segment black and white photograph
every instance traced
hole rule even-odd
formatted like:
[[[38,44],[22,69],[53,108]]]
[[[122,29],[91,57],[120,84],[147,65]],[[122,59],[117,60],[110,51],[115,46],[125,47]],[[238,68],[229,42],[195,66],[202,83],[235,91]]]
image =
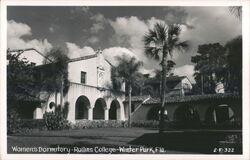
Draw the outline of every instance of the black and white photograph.
[[[244,153],[249,146],[249,130],[249,103],[249,82],[245,83],[249,78],[249,36],[243,33],[249,33],[249,28],[244,29],[244,24],[249,27],[249,20],[244,22],[244,12],[249,13],[249,1],[241,0],[239,4],[231,5],[198,5],[194,3],[187,5],[163,5],[159,4],[149,5],[125,5],[113,5],[109,3],[85,4],[78,5],[61,3],[50,5],[46,1],[38,5],[29,5],[25,3],[5,4],[5,13],[1,17],[5,34],[0,35],[5,37],[6,43],[1,43],[2,48],[1,63],[1,80],[1,89],[5,85],[5,96],[0,98],[5,100],[4,122],[5,126],[4,132],[6,144],[2,149],[8,155],[32,155],[34,159],[39,153],[43,156],[58,155],[78,155],[82,156],[97,155],[148,155],[205,155],[204,157],[212,155],[222,156],[226,155],[239,156],[243,159],[248,159],[249,153]]]

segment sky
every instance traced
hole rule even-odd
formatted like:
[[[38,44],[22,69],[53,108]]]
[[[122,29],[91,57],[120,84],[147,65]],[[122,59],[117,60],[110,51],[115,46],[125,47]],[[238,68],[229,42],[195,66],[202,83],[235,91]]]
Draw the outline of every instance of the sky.
[[[159,62],[147,57],[144,52],[143,37],[149,30],[153,28],[155,23],[159,22],[167,24],[180,24],[182,30],[180,36],[181,41],[188,41],[190,46],[188,50],[182,53],[175,51],[171,59],[175,61],[176,65],[173,71],[175,75],[186,76],[193,82],[194,65],[191,61],[191,57],[197,54],[198,45],[209,43],[218,43],[224,44],[237,36],[242,34],[242,22],[230,13],[228,7],[172,7],[165,6],[153,7],[125,6],[121,7],[95,6],[8,6],[7,11],[7,42],[8,48],[13,49],[35,48],[39,51],[45,54],[53,48],[60,48],[71,58],[75,58],[86,55],[95,54],[96,50],[101,49],[105,58],[109,60],[112,64],[117,64],[114,57],[124,54],[136,57],[138,60],[143,61],[144,65],[140,72],[147,73],[152,73],[156,69],[160,69]],[[26,52],[22,56],[40,65],[43,58],[32,52]]]

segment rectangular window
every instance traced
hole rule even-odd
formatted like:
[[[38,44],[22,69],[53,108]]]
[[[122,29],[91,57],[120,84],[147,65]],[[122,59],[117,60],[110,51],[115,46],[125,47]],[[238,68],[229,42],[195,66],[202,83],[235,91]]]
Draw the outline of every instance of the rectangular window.
[[[84,84],[86,83],[86,72],[81,71],[81,83]]]

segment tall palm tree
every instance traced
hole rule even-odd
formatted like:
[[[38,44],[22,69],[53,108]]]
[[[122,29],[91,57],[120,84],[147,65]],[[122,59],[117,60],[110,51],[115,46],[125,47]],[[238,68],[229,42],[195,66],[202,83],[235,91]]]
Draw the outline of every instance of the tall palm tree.
[[[149,29],[148,33],[145,34],[144,39],[145,51],[146,55],[150,57],[160,61],[160,64],[162,68],[162,74],[161,103],[160,119],[159,126],[159,132],[162,133],[164,128],[164,117],[165,95],[166,83],[167,65],[167,61],[169,56],[172,57],[173,55],[173,51],[176,50],[183,51],[188,48],[188,44],[187,41],[182,41],[181,43],[179,37],[181,30],[181,29],[179,25],[174,24],[167,26],[166,24],[162,23],[156,23],[153,29]]]
[[[67,55],[60,49],[52,49],[51,51],[47,53],[45,58],[44,59],[43,63],[48,65],[47,69],[45,74],[47,74],[45,80],[44,78],[45,84],[45,86],[46,90],[50,90],[50,91],[55,93],[55,103],[57,107],[57,95],[60,91],[60,105],[62,108],[63,104],[63,97],[66,92],[67,92],[68,88],[69,81],[68,80],[68,73],[67,69],[68,65],[67,62],[69,59]],[[52,61],[53,63],[50,62]]]
[[[174,74],[172,73],[171,72],[173,68],[176,64],[175,62],[171,60],[167,60],[166,72],[166,76],[170,76]],[[155,73],[154,79],[155,78],[158,82],[161,78],[162,80],[162,70],[155,69],[157,70],[154,71]],[[162,84],[160,84],[159,89],[159,93],[161,96],[161,92]],[[167,85],[166,88],[167,90]]]
[[[114,69],[113,77],[116,81],[125,82],[125,85],[127,85],[128,91],[128,98],[129,102],[128,111],[128,122],[129,128],[131,125],[131,100],[132,86],[136,84],[141,79],[141,75],[139,72],[139,70],[143,63],[141,61],[137,61],[135,57],[133,57],[131,58],[125,55],[120,56],[116,57],[117,62],[118,60],[118,65]]]

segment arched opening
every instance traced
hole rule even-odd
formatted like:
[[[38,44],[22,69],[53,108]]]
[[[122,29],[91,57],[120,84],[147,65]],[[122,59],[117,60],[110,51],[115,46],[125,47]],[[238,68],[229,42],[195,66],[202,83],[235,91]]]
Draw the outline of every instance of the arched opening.
[[[112,120],[116,120],[120,119],[120,105],[118,101],[117,100],[113,100],[111,103],[109,111],[109,119]]]
[[[95,103],[95,105],[93,111],[93,119],[99,119],[104,120],[104,110],[106,107],[106,103],[104,99],[100,98],[98,98]]]
[[[50,102],[49,107],[50,111],[51,110],[56,106],[54,102]]]
[[[188,127],[193,126],[200,123],[200,119],[197,109],[195,108],[191,105],[187,104],[184,104],[180,106],[175,110],[174,115],[174,120],[177,124],[182,125],[184,126],[182,127]]]
[[[85,96],[80,96],[77,100],[75,106],[75,117],[76,121],[78,119],[88,119],[88,108],[90,108],[90,103],[89,99]]]
[[[235,121],[234,113],[230,106],[229,106],[226,104],[220,104],[220,105],[209,107],[206,112],[205,117],[206,122],[212,124],[210,123],[214,124],[218,124],[227,122],[231,122]]]
[[[153,107],[150,109],[149,110],[147,114],[147,120],[159,120],[159,115],[160,107]]]

